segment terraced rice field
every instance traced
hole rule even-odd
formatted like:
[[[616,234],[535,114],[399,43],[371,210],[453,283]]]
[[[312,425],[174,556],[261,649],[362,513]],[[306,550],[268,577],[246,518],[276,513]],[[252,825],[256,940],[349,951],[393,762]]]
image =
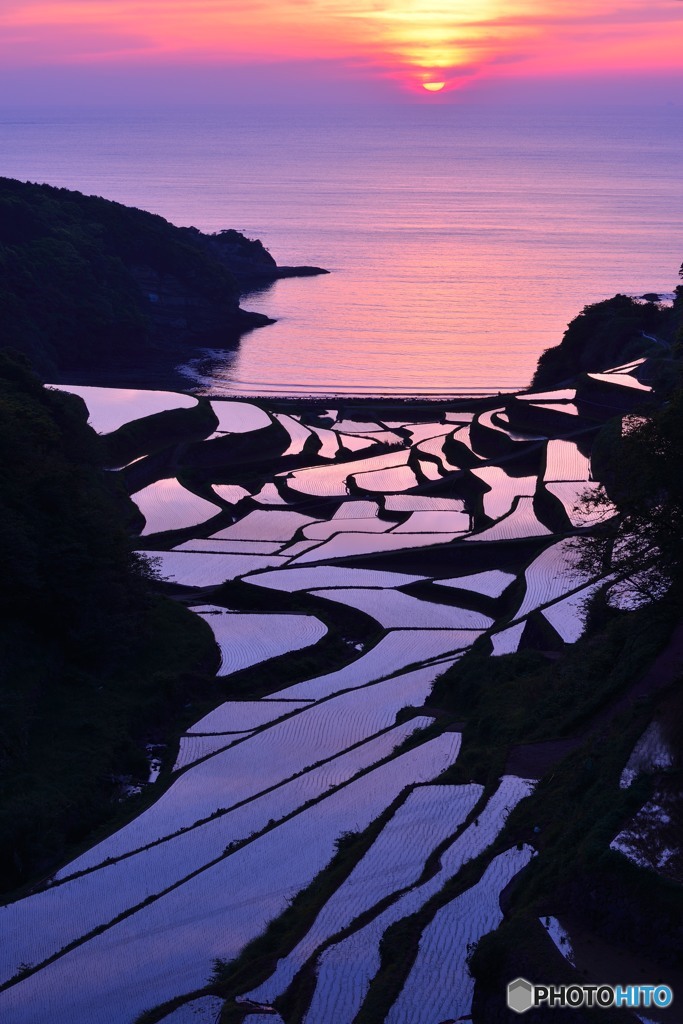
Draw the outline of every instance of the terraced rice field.
[[[569,481],[565,482],[546,483],[546,490],[555,496],[563,505],[568,518],[572,527],[577,528],[596,526],[610,518],[616,511],[611,504],[596,504],[596,498],[601,492],[601,485],[595,482],[581,481]]]
[[[306,935],[286,957],[278,961],[277,968],[268,980],[244,996],[253,1002],[270,1003],[286,991],[297,972],[324,943],[385,898],[417,883],[426,859],[443,842],[458,830],[481,797],[484,788],[476,785],[461,786],[420,786],[413,790],[393,815],[372,846],[320,912]]]
[[[499,895],[516,874],[528,864],[535,852],[528,845],[519,850],[514,847],[492,860],[478,884],[437,912],[433,920],[423,933],[415,962],[398,999],[386,1017],[386,1024],[431,1024],[438,1020],[463,1017],[470,1013],[474,991],[474,980],[468,971],[467,960],[471,945],[496,928],[503,919]]]
[[[290,897],[307,886],[333,856],[337,839],[345,832],[365,829],[398,795],[406,785],[429,781],[452,763],[458,751],[454,735],[446,733],[373,770],[206,870],[26,979],[0,996],[0,1010],[15,1024],[35,1024],[36,1006],[44,1007],[46,1020],[58,1014],[60,1008],[68,1003],[72,1024],[92,1024],[105,997],[110,1024],[128,1024],[149,1005],[155,1005],[202,986],[213,957],[232,957],[284,910]],[[170,927],[177,941],[170,945],[159,937],[167,935]],[[233,900],[235,892],[242,896],[238,907]],[[229,917],[230,929],[226,931],[225,920]]]
[[[290,542],[296,533],[305,526],[318,521],[312,517],[304,515],[295,511],[283,510],[258,510],[249,513],[236,523],[214,534],[212,539],[221,540],[248,540]]]
[[[191,735],[181,737],[179,743],[179,750],[172,770],[175,772],[187,767],[206,757],[226,748],[249,734],[234,734],[232,735],[222,735],[200,736]]]
[[[223,1003],[221,999],[211,996],[205,996],[185,1004],[163,1018],[160,1024],[215,1024]],[[276,1018],[270,1018],[270,1024],[276,1024]],[[253,1017],[246,1018],[253,1024],[253,1018]]]
[[[405,437],[398,433],[392,430],[380,430],[374,432],[362,435],[339,435],[342,436],[362,436],[375,443],[394,446],[398,445],[405,446]]]
[[[265,505],[287,505],[286,499],[281,496],[274,483],[268,482],[262,487],[260,491],[253,496],[255,502]]]
[[[516,498],[521,495],[530,497],[534,495],[537,485],[537,478],[533,476],[514,477],[498,466],[489,466],[472,470],[473,475],[484,482],[489,489],[483,495],[483,504],[484,514],[491,519],[498,520],[509,513]]]
[[[432,680],[444,669],[422,669],[423,676],[385,681],[372,688],[371,696],[357,692],[343,693],[328,701],[306,708],[235,744],[181,775],[143,815],[88,851],[60,872],[60,876],[96,866],[109,858],[116,858],[146,846],[210,816],[220,808],[228,809],[279,785],[321,761],[327,760],[391,727],[398,712],[410,702],[414,694],[424,692],[430,671]]]
[[[439,465],[426,459],[419,459],[419,465],[420,471],[425,478],[430,481],[436,481],[441,479],[442,475],[440,471]]]
[[[221,664],[218,674],[224,676],[286,653],[298,650],[315,644],[327,634],[327,627],[314,616],[300,614],[290,615],[273,613],[259,614],[232,612],[219,607],[208,607],[198,612],[212,629],[221,653]]]
[[[530,434],[510,429],[510,419],[508,414],[498,410],[494,415],[494,425],[502,428],[512,441],[522,441],[526,442],[547,440],[547,435]]]
[[[220,506],[198,496],[184,487],[174,477],[155,482],[133,494],[132,499],[146,520],[141,535],[146,536],[160,532],[183,529],[200,525],[218,514],[221,510]]]
[[[306,705],[306,701],[276,701],[246,700],[244,701],[228,701],[222,704],[199,720],[189,729],[187,733],[200,735],[218,733],[245,733],[271,723]]]
[[[562,955],[570,964],[574,965],[574,959],[573,950],[569,934],[555,917],[546,916],[539,919],[551,940],[555,946]]]
[[[326,602],[325,622],[366,623],[367,633],[338,628],[339,668],[316,668],[260,699],[227,699],[202,717],[163,756],[158,798],[143,813],[59,870],[52,885],[2,909],[0,980],[62,953],[0,995],[0,1019],[22,1024],[59,1019],[68,1004],[70,1024],[93,1024],[106,1006],[107,1024],[130,1024],[142,1011],[174,997],[197,993],[209,980],[213,958],[232,959],[267,928],[330,861],[343,834],[365,829],[391,806],[393,812],[375,839],[259,987],[244,995],[261,1004],[245,1021],[283,1021],[267,1005],[287,990],[302,967],[316,968],[303,1019],[309,1024],[353,1024],[380,967],[380,944],[390,926],[415,914],[471,861],[484,853],[476,884],[432,914],[401,992],[383,1024],[434,1024],[471,1013],[472,981],[465,965],[469,945],[500,922],[499,891],[534,855],[529,846],[489,857],[512,808],[533,791],[530,781],[506,775],[483,807],[481,785],[444,785],[438,778],[457,758],[462,738],[429,705],[434,682],[483,635],[494,657],[517,651],[530,613],[540,610],[562,640],[572,644],[582,632],[582,601],[604,583],[579,574],[571,538],[556,539],[535,513],[534,494],[541,517],[562,518],[543,488],[563,505],[571,528],[581,532],[597,519],[576,504],[582,491],[599,487],[590,477],[589,440],[549,438],[544,476],[512,476],[509,462],[473,450],[469,433],[472,420],[542,458],[543,442],[515,425],[516,400],[489,412],[449,410],[427,422],[374,420],[371,406],[356,420],[350,404],[337,422],[337,410],[271,413],[252,402],[214,400],[220,435],[271,430],[283,453],[281,466],[229,474],[229,466],[202,483],[216,495],[216,504],[185,489],[173,475],[133,495],[146,519],[145,536],[185,528],[195,534],[170,550],[150,551],[163,579],[204,590],[234,579],[228,610],[202,592],[193,609],[213,628],[224,676],[256,665],[294,651],[314,652],[328,628],[308,610],[313,600]],[[195,405],[197,399],[158,392],[111,394],[112,389],[72,389],[90,393],[99,430],[110,430],[140,414]],[[649,823],[667,813],[663,794],[651,800],[612,846],[643,861]],[[645,733],[623,770],[622,783],[671,762],[655,726]],[[578,427],[574,389],[516,396],[539,409],[565,413],[568,434]],[[166,1015],[167,1024],[212,1024],[221,1002],[204,994]],[[532,538],[549,545],[534,559],[512,543],[497,567],[494,543]],[[593,376],[607,386],[646,389],[629,376],[635,363]],[[450,434],[469,449],[465,471],[448,461],[442,449]],[[460,602],[482,604],[489,614],[442,602],[458,599],[449,590],[470,591]],[[430,601],[402,591],[414,583],[433,583]],[[229,525],[206,538],[206,522],[221,511]],[[666,849],[647,862],[655,870],[672,869]],[[377,623],[344,614],[340,604],[363,612]],[[481,508],[492,525],[473,533]],[[560,924],[548,918],[550,939],[560,941]],[[524,593],[515,612],[512,602],[523,579]],[[377,444],[403,446],[374,456]],[[480,499],[471,474],[488,487]]]
[[[579,417],[579,411],[576,405],[570,402],[564,403],[552,403],[548,402],[534,407],[542,410],[565,414],[569,417]],[[574,425],[568,422],[566,429],[570,430],[574,429]],[[534,402],[529,404],[535,405]]]
[[[271,541],[231,540],[199,539],[187,541],[175,546],[172,550],[177,551],[211,552],[222,554],[272,554],[279,553],[283,543]]]
[[[405,495],[388,495],[385,500],[385,508],[387,512],[445,511],[464,511],[464,501],[460,499],[435,497],[423,495],[403,494]]]
[[[476,414],[472,412],[462,411],[447,411],[445,414],[445,421],[452,423],[470,423],[474,419]]]
[[[282,570],[267,571],[251,575],[245,580],[254,585],[290,592],[323,588],[340,587],[395,588],[425,579],[424,577],[401,573],[386,572],[367,569],[359,569],[336,566],[318,565],[304,568],[296,566]]]
[[[240,485],[230,484],[226,485],[214,485],[213,490],[222,500],[230,504],[236,504],[245,498],[250,496],[250,492]]]
[[[443,469],[444,473],[456,473],[460,471],[460,467],[450,462],[443,451],[444,439],[442,435],[428,440],[423,441],[416,445],[417,450],[436,459]]]
[[[215,400],[210,403],[218,420],[217,433],[246,433],[266,428],[272,425],[272,421],[270,415],[258,406],[245,402],[226,400]]]
[[[649,773],[673,767],[674,761],[673,745],[660,721],[655,720],[648,727],[638,741],[621,775],[620,782],[620,788],[628,788],[641,773]]]
[[[275,413],[274,417],[288,433],[290,438],[290,443],[288,448],[283,452],[283,456],[296,455],[301,454],[307,441],[311,435],[309,429],[299,422],[286,414],[279,414]]]
[[[608,368],[604,371],[604,374],[609,375],[617,373],[630,373],[647,362],[647,359],[644,357],[616,367]]]
[[[585,626],[586,604],[598,589],[603,586],[603,581],[598,581],[550,605],[543,610],[542,614],[553,627],[565,643],[575,643],[584,632]]]
[[[412,534],[427,533],[463,533],[470,529],[470,515],[463,511],[444,511],[427,510],[411,512],[406,521],[393,529],[394,534],[408,533]]]
[[[445,587],[470,590],[480,594],[494,598],[500,597],[516,578],[514,574],[495,569],[465,576],[435,580],[435,585]]]
[[[493,619],[480,613],[447,605],[440,605],[432,602],[421,600],[392,589],[369,590],[357,589],[312,590],[313,595],[349,605],[367,613],[386,628],[411,628],[471,630],[483,631],[493,625]]]
[[[540,522],[536,516],[533,506],[533,498],[524,496],[515,499],[516,503],[511,512],[488,529],[480,533],[468,536],[464,540],[483,542],[522,540],[530,537],[551,535],[551,531]]]
[[[504,777],[498,789],[479,816],[441,855],[439,869],[429,880],[410,889],[362,928],[326,950],[318,959],[316,985],[304,1024],[351,1024],[361,1007],[373,979],[380,967],[380,944],[387,929],[393,924],[417,912],[469,861],[487,849],[499,833],[510,810],[531,791],[531,783],[512,777]]]
[[[350,476],[373,472],[390,467],[402,466],[407,463],[409,451],[398,452],[339,463],[332,466],[323,466],[277,474],[286,479],[288,487],[301,494],[324,497],[345,497],[348,493],[347,481]]]
[[[477,453],[474,448],[471,438],[471,423],[459,426],[455,429],[452,436],[454,440],[468,448],[471,454],[477,457]]]
[[[361,435],[339,434],[341,449],[347,452],[354,452],[368,449],[374,446],[377,442],[373,439],[373,435]]]
[[[347,519],[356,520],[366,518],[372,518],[377,516],[379,512],[379,507],[376,501],[368,500],[353,500],[342,502],[342,503],[332,517],[332,521],[336,521],[340,519]]]
[[[212,551],[218,554],[229,555],[272,555],[280,553],[284,545],[279,541],[213,541],[210,537],[207,541],[201,538],[199,541],[185,541],[181,544],[176,544],[172,551]]]
[[[520,641],[526,625],[525,621],[493,634],[491,638],[492,646],[492,656],[499,656],[514,653],[518,650]]]
[[[465,649],[475,638],[473,634],[454,630],[407,629],[390,631],[375,646],[344,668],[289,687],[273,695],[279,699],[318,700],[346,690],[358,688],[410,667],[432,659],[442,658],[451,653]],[[442,665],[432,676],[432,681],[445,669]],[[433,668],[426,667],[420,670],[428,674],[433,673]]]
[[[683,846],[681,842],[680,801],[670,787],[666,788],[661,783],[654,787],[652,798],[646,802],[610,844],[611,849],[623,855],[635,865],[652,871],[680,884],[683,877]]]
[[[391,529],[395,524],[391,522],[379,519],[374,515],[356,519],[334,517],[327,523],[316,523],[304,528],[303,532],[305,539],[318,540],[326,540],[339,533],[353,532],[358,533],[382,533]]]
[[[365,473],[354,474],[353,481],[358,488],[372,492],[391,493],[409,490],[417,486],[417,479],[412,469],[407,464],[370,471]]]
[[[319,439],[318,457],[326,459],[334,459],[339,452],[340,440],[336,432],[329,429],[315,426],[312,426],[308,429]]]
[[[410,437],[412,445],[436,437],[443,436],[453,432],[453,426],[450,422],[445,424],[436,422],[431,423],[407,424],[405,428]]]
[[[301,554],[315,547],[319,546],[320,542],[315,540],[299,540],[285,546],[281,547],[280,554],[287,559],[292,559]]]
[[[590,460],[582,454],[576,443],[572,441],[558,439],[549,441],[547,445],[546,468],[543,479],[547,482],[562,481],[588,481],[590,477]]]
[[[530,563],[525,573],[526,594],[514,618],[519,619],[542,606],[580,588],[587,582],[586,574],[580,570],[577,564],[581,553],[572,540],[562,540],[548,547]]]
[[[204,587],[215,586],[253,571],[284,564],[287,559],[273,555],[245,554],[218,554],[213,552],[165,551],[146,552],[141,550],[138,553],[151,557],[163,579],[189,587]]]
[[[346,434],[373,434],[383,431],[383,427],[378,421],[359,421],[351,419],[345,419],[343,420],[338,420],[335,425],[336,430]]]
[[[102,434],[111,433],[129,422],[165,411],[183,408],[191,408],[197,406],[197,399],[192,396],[173,392],[71,385],[46,385],[50,388],[74,394],[82,398],[88,409],[88,421],[96,432]]]
[[[554,391],[544,392],[531,392],[516,396],[518,400],[533,402],[548,402],[559,403],[563,401],[574,402],[576,395],[576,389],[572,388],[560,389]]]
[[[650,393],[652,390],[651,386],[643,384],[634,377],[626,372],[616,373],[589,373],[588,376],[597,381],[607,383],[629,389]]]
[[[138,906],[226,855],[228,847],[262,833],[274,824],[302,811],[306,805],[345,785],[387,757],[409,736],[425,728],[433,720],[423,717],[414,719],[369,740],[322,765],[188,832],[167,838],[153,846],[66,881],[12,908],[5,923],[7,941],[0,955],[0,976],[3,980],[12,976],[21,962],[38,963],[95,928],[108,923],[125,911]],[[43,917],[50,919],[42,930],[36,926]],[[457,755],[458,737],[452,754]]]
[[[247,1013],[244,1018],[246,1024],[284,1024],[282,1017],[276,1013]]]
[[[297,557],[295,561],[299,564],[310,563],[380,553],[384,553],[448,543],[456,539],[461,534],[451,533],[430,534],[424,533],[397,533],[393,531],[378,534],[358,533],[341,533],[334,536],[329,540]]]
[[[479,424],[487,429],[498,433],[515,442],[527,442],[537,440],[543,440],[542,436],[531,436],[510,430],[508,417],[501,408],[481,413],[478,418]]]

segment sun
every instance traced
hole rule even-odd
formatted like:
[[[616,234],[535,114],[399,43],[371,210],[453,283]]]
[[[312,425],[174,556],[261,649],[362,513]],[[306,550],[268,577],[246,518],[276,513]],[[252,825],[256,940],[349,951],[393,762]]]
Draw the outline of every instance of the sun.
[[[423,82],[422,84],[424,89],[431,92],[438,92],[442,90],[446,84],[443,80],[440,82]]]

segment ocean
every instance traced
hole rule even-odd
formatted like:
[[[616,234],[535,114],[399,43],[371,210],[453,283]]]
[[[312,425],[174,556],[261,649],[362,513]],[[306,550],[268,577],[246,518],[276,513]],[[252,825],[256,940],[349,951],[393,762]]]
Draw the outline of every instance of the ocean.
[[[329,394],[436,395],[520,388],[528,384],[541,351],[559,342],[567,322],[585,305],[616,293],[672,292],[683,255],[682,132],[680,108],[572,113],[474,109],[461,105],[310,109],[236,109],[186,112],[0,112],[0,174],[94,193],[163,215],[174,223],[212,232],[229,226],[261,239],[281,264],[315,264],[331,270],[330,276],[284,280],[244,298],[242,305],[277,318],[277,324],[245,335],[237,351],[188,368],[188,385],[224,395]]]

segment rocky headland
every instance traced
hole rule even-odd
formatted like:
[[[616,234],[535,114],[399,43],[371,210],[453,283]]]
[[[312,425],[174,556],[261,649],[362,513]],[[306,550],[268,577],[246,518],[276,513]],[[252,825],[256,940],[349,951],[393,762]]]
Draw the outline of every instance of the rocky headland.
[[[0,300],[1,344],[28,355],[37,371],[53,378],[134,375],[172,377],[173,367],[203,347],[234,349],[243,333],[274,322],[264,315],[240,308],[241,294],[279,278],[328,273],[317,267],[280,267],[261,243],[231,229],[208,235],[193,227],[176,227],[159,216],[100,198],[61,188],[0,178]]]

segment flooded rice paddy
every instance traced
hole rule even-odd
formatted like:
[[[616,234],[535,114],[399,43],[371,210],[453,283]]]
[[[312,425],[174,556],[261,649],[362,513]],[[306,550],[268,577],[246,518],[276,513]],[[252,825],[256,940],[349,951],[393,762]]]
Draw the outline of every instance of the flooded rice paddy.
[[[2,909],[3,939],[0,956],[0,1016],[19,1024],[51,1019],[76,1024],[130,1024],[147,1009],[187,996],[186,1002],[158,1018],[172,1024],[214,1019],[222,1002],[206,991],[214,958],[232,961],[326,870],[345,836],[380,824],[366,850],[257,988],[241,994],[249,1021],[280,1020],[272,1005],[307,971],[305,1020],[310,1024],[351,1024],[365,1002],[380,968],[380,946],[388,928],[424,909],[473,859],[483,858],[474,883],[434,911],[424,929],[402,989],[385,1020],[391,1024],[427,1024],[470,1014],[474,984],[467,967],[468,948],[501,921],[500,892],[535,856],[529,845],[492,850],[513,808],[532,793],[535,781],[505,774],[494,789],[449,781],[462,747],[461,733],[445,727],[429,700],[435,681],[472,647],[499,658],[518,649],[541,616],[558,647],[581,637],[585,599],[609,581],[583,569],[576,539],[595,520],[580,502],[600,486],[591,473],[591,445],[601,420],[573,389],[494,400],[391,410],[372,404],[335,409],[212,399],[216,426],[161,456],[156,447],[122,472],[122,480],[144,520],[135,543],[173,595],[211,626],[220,660],[216,707],[195,722],[164,757],[158,797],[143,813],[62,868],[44,888]],[[111,389],[67,388],[85,399],[94,428],[109,434],[131,419],[198,405],[196,398],[165,393],[118,393]],[[625,780],[662,761],[662,740],[655,732],[644,735],[626,770]],[[638,397],[638,363],[593,376],[600,386]],[[613,846],[640,859],[649,806]],[[549,942],[560,942],[560,926],[548,925]],[[538,430],[525,431],[530,409]]]

